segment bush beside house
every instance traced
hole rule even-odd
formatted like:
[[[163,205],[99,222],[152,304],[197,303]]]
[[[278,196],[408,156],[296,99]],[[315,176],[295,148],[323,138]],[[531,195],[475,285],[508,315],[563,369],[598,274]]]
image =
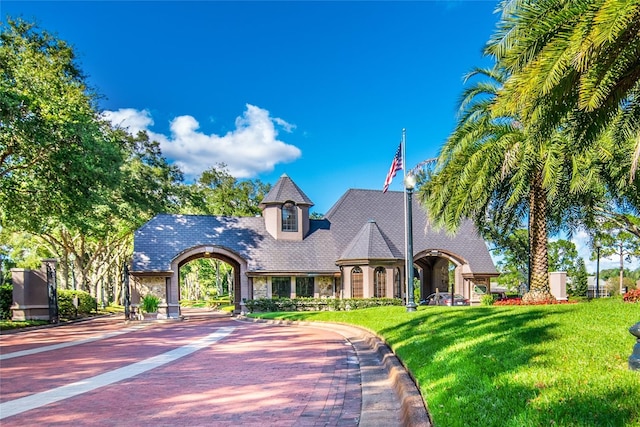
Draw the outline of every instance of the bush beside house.
[[[347,299],[325,298],[293,298],[295,299],[284,298],[270,299],[263,298],[254,300],[247,300],[244,302],[246,307],[249,312],[268,312],[291,311],[347,311],[357,309],[385,306],[403,305],[403,301],[398,298],[365,298]]]

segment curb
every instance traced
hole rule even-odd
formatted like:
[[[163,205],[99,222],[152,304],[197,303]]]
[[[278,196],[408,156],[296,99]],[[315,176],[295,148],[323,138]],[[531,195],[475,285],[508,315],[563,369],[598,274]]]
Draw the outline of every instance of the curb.
[[[15,334],[24,332],[28,332],[41,329],[45,329],[68,325],[89,321],[96,319],[110,317],[118,315],[110,312],[109,314],[105,314],[61,321],[54,323],[50,323],[34,326],[30,326],[18,328],[4,329],[0,329],[0,335],[4,335]]]
[[[432,422],[421,394],[412,376],[384,340],[371,331],[358,326],[329,322],[302,322],[286,320],[276,320],[256,319],[238,316],[237,320],[259,323],[288,326],[305,326],[331,330],[342,335],[350,341],[356,350],[359,357],[366,351],[373,353],[377,365],[381,367],[392,385],[394,391],[400,402],[398,417],[402,426],[423,427],[432,427]],[[374,421],[375,413],[367,420],[362,420],[361,425],[385,425],[384,422],[378,422]],[[358,345],[359,339],[364,345]]]

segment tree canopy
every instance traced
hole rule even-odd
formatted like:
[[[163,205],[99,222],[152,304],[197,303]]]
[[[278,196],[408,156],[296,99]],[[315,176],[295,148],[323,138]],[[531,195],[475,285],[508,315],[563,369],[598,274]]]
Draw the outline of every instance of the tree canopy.
[[[548,232],[586,228],[593,236],[606,220],[637,236],[640,193],[640,179],[636,171],[640,154],[640,64],[637,59],[640,48],[640,1],[590,0],[578,2],[566,0],[505,0],[500,3],[501,19],[484,52],[495,61],[495,69],[474,71],[469,75],[489,77],[467,87],[462,95],[460,120],[443,147],[436,165],[421,190],[421,197],[429,212],[433,223],[454,232],[463,217],[471,217],[481,229],[509,233],[527,221],[529,241],[529,277],[531,289],[540,289],[538,298],[543,298],[548,288],[546,283]]]
[[[26,22],[8,20],[3,26],[0,38],[0,202],[3,207],[0,220],[4,226],[15,226],[25,230],[39,232],[59,223],[70,224],[87,212],[101,199],[104,191],[113,188],[119,178],[113,171],[119,171],[123,158],[123,143],[115,138],[108,125],[101,119],[96,107],[96,95],[90,91],[76,62],[73,50],[64,42]]]
[[[59,259],[64,286],[73,284],[96,295],[99,285],[105,282],[117,284],[123,263],[132,255],[132,232],[156,214],[162,212],[200,213],[224,215],[255,215],[259,213],[258,204],[270,187],[258,181],[239,181],[229,175],[222,164],[205,171],[196,185],[184,185],[182,172],[163,157],[159,144],[143,132],[132,135],[106,121],[98,107],[99,96],[89,88],[71,47],[33,24],[20,20],[7,20],[0,36],[0,202],[0,232],[5,243],[0,250],[3,262],[18,258],[22,266],[33,267],[36,258],[55,257]]]

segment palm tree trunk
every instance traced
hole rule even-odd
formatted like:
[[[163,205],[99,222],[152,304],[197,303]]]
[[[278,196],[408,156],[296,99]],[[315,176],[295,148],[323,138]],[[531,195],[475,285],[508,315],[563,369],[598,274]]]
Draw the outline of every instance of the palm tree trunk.
[[[550,299],[554,299],[550,291],[548,271],[548,253],[547,240],[548,240],[546,223],[547,201],[546,194],[542,184],[542,174],[539,170],[534,177],[531,186],[530,194],[529,233],[530,250],[529,257],[530,282],[529,291],[523,297],[524,302],[533,302],[546,301]]]

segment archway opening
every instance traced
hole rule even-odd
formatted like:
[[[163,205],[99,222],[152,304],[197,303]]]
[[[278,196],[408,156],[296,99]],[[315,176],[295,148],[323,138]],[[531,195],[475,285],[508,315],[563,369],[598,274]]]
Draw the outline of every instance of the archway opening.
[[[438,292],[443,292],[460,293],[462,284],[457,282],[456,273],[456,269],[459,265],[449,258],[434,254],[420,258],[414,263],[420,268],[420,282],[419,286],[420,292],[420,300],[423,300],[433,293]]]
[[[236,285],[239,284],[239,267],[235,261],[221,254],[205,252],[195,254],[181,261],[178,265],[178,294],[181,307],[213,307],[220,310],[233,311],[236,300],[240,296]]]

